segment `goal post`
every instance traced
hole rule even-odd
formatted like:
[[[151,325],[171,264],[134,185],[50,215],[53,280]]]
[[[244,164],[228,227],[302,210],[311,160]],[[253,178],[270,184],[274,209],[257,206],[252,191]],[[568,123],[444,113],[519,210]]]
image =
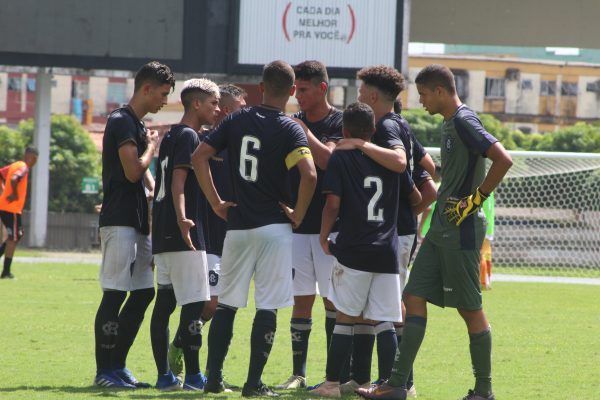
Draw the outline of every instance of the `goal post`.
[[[514,164],[495,191],[495,231],[492,243],[494,267],[498,273],[556,276],[600,278],[600,154],[556,152],[509,151]],[[436,148],[426,148],[436,163],[440,163],[440,150]]]

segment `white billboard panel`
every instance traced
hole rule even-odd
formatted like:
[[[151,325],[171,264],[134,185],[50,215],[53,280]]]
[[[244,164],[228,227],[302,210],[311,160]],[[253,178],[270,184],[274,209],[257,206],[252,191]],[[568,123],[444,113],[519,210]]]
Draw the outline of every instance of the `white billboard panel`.
[[[325,63],[328,67],[349,68],[360,68],[367,65],[378,64],[394,65],[396,45],[397,0],[302,0],[294,1],[272,0],[240,0],[240,19],[238,45],[238,64],[264,64],[277,59],[282,59],[293,65],[308,59],[316,59]]]

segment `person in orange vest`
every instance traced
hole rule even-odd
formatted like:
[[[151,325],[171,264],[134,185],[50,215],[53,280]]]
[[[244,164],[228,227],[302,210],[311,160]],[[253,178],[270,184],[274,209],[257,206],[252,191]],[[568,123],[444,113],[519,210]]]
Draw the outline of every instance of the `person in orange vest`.
[[[23,229],[21,215],[26,199],[28,178],[29,170],[36,164],[38,157],[38,150],[29,146],[25,151],[24,160],[14,162],[0,169],[0,187],[4,188],[0,196],[0,220],[5,227],[8,237],[0,246],[0,257],[5,254],[4,267],[0,279],[14,279],[14,275],[10,272],[13,256],[18,242],[23,236]]]

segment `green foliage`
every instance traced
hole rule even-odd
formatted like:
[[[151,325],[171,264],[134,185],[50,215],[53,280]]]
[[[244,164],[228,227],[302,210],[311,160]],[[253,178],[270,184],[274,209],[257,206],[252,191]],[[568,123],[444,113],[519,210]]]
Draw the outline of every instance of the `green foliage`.
[[[543,151],[564,152],[579,152],[596,153],[600,152],[600,122],[591,124],[580,122],[572,126],[560,129],[555,132],[549,132],[544,134],[536,133],[526,134],[518,130],[511,130],[495,117],[488,114],[479,114],[480,118],[485,129],[497,138],[507,150]],[[418,140],[426,147],[439,147],[442,119],[440,115],[432,116],[423,109],[402,110],[402,115],[409,123]]]
[[[100,195],[81,194],[81,182],[83,177],[101,177],[101,157],[89,135],[77,120],[71,116],[61,115],[53,115],[51,119],[49,196],[48,202],[50,211],[65,212],[93,212],[93,206],[100,202]],[[32,138],[34,130],[34,121],[30,119],[21,122],[18,128],[27,139]]]
[[[22,160],[27,143],[28,138],[24,137],[20,132],[9,128],[5,126],[0,126],[0,168],[19,160]]]

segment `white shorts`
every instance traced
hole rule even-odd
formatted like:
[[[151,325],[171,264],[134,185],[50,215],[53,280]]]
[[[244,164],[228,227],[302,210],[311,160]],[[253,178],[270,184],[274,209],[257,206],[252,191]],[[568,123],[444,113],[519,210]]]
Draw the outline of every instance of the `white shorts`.
[[[220,289],[221,285],[220,278],[220,273],[221,257],[213,254],[207,254],[208,272],[209,281],[210,289],[210,297],[219,296]]]
[[[157,284],[162,285],[172,285],[178,305],[183,305],[197,302],[210,300],[209,285],[206,254],[205,251],[179,251],[160,253],[155,255],[155,261],[157,268]]]
[[[256,308],[263,309],[277,309],[293,305],[292,282],[292,232],[290,224],[272,224],[257,228],[245,230],[228,230],[226,234],[221,262],[221,289],[219,295],[219,303],[233,307],[241,308],[247,306],[249,287],[254,274]]]
[[[362,313],[364,318],[376,321],[402,322],[400,278],[398,274],[373,273],[357,270],[344,266],[336,261],[333,268],[329,293],[329,299],[335,306],[337,310],[349,316],[358,317]]]
[[[320,244],[319,238],[319,234],[293,234],[292,247],[292,264],[294,269],[293,282],[294,296],[314,295],[319,293],[321,297],[327,298],[332,269],[335,262],[335,257],[325,254]],[[329,236],[334,240],[338,233],[334,233]]]
[[[408,267],[410,260],[410,254],[414,243],[415,233],[410,235],[406,235],[398,236],[398,252],[399,270],[401,289],[403,290],[406,285],[408,276]]]
[[[102,256],[102,262],[100,270],[100,284],[102,288],[123,291],[129,291],[154,287],[154,273],[152,267],[151,235],[142,235],[132,227],[120,226],[106,226],[100,228]]]

